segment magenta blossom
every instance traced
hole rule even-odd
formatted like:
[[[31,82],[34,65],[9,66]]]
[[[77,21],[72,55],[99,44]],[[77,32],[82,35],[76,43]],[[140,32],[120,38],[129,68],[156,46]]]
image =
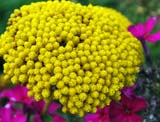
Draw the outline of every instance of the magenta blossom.
[[[48,113],[53,116],[52,121],[55,122],[66,122],[66,119],[57,114],[55,111],[61,107],[60,104],[56,103],[57,102],[52,102],[48,110]]]
[[[66,119],[55,113],[53,115],[52,122],[66,122]]]
[[[65,122],[66,121],[65,118],[62,117],[56,113],[56,109],[57,111],[61,106],[61,105],[55,102],[52,102],[49,107],[47,113],[51,115],[52,117],[53,122]],[[37,102],[33,104],[31,105],[33,105],[31,109],[31,111],[33,111],[33,107],[37,112],[38,110],[38,113],[35,113],[34,119],[33,117],[34,122],[43,122],[43,120],[41,116],[40,115],[43,111],[45,104],[45,102],[44,101],[40,101],[38,102]]]
[[[158,17],[152,17],[148,19],[147,20],[145,24],[140,23],[136,25],[132,25],[128,27],[128,31],[130,32],[136,37],[140,40],[146,40],[146,41],[154,43],[155,42],[160,41],[160,31],[153,34],[150,34],[150,33],[153,29],[155,26],[155,25],[158,21]]]
[[[42,116],[41,116],[44,111],[43,111],[46,104],[43,100],[36,102],[33,98],[29,98],[27,95],[27,88],[23,86],[17,85],[13,87],[12,88],[3,90],[0,94],[0,98],[8,98],[9,102],[7,103],[6,103],[5,107],[10,108],[14,108],[13,113],[15,109],[16,110],[14,106],[16,102],[22,105],[21,108],[18,108],[23,112],[14,115],[13,119],[16,121],[12,121],[14,122],[26,122],[25,118],[26,114],[30,115],[34,115],[33,117],[33,121],[36,122],[42,122],[43,120]],[[54,122],[65,122],[65,119],[61,117],[61,116],[56,113],[57,112],[55,111],[61,107],[60,104],[56,103],[57,102],[52,102],[49,107],[47,111],[46,110],[46,114],[50,114],[53,118]],[[12,122],[9,115],[8,113],[7,115],[7,111],[9,113],[13,114],[11,110],[12,109],[6,109],[2,108],[2,110],[0,107],[0,111],[4,111],[3,113],[6,119],[6,121],[2,121],[3,122]],[[1,116],[0,117],[0,122],[1,122]],[[7,120],[7,116],[8,118],[10,120]]]
[[[49,107],[48,112],[50,114],[54,114],[55,111],[61,107],[61,105],[55,102],[52,102]]]
[[[131,87],[130,91],[129,88],[130,87],[126,88],[122,91],[122,95],[120,103],[118,103],[114,101],[113,100],[110,106],[110,115],[112,122],[141,122],[143,121],[142,117],[136,114],[136,112],[137,112],[146,108],[147,107],[147,103],[143,97],[139,96],[135,96],[133,92],[133,88]],[[126,92],[128,93],[125,93]]]
[[[122,94],[123,96],[123,94],[129,98],[131,98],[135,96],[135,93],[134,92],[136,88],[136,85],[135,85],[131,87],[125,87],[121,90]]]
[[[34,100],[28,97],[27,94],[27,88],[23,86],[17,85],[12,88],[3,90],[0,94],[0,98],[6,97],[7,98],[11,101],[14,102],[18,102],[27,104],[31,104]]]
[[[33,120],[35,122],[43,122],[41,116],[39,114],[35,114]]]
[[[5,106],[0,108],[0,122],[26,122],[26,120],[27,120],[25,115],[22,110],[22,109],[17,108],[13,108],[10,104],[8,104]]]
[[[102,108],[104,109],[98,108],[96,113],[94,114],[87,114],[85,117],[85,122],[110,122],[109,111],[109,106],[105,106],[107,107]]]

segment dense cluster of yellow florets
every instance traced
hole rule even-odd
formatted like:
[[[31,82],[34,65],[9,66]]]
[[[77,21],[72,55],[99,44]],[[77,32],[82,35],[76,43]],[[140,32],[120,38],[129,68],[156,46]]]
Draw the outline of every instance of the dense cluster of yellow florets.
[[[96,107],[98,106],[103,107],[109,104],[112,99],[120,100],[120,90],[125,86],[134,84],[135,78],[135,74],[139,72],[139,67],[142,61],[142,50],[141,43],[127,31],[127,27],[130,23],[125,17],[113,9],[95,6],[90,5],[86,6],[68,1],[49,1],[47,2],[41,2],[33,3],[30,5],[25,5],[14,11],[9,20],[7,30],[0,36],[0,54],[5,60],[4,68],[5,80],[10,79],[15,84],[19,84],[26,85],[29,90],[28,95],[35,98],[37,100],[58,100],[63,105],[62,110],[64,112],[69,112],[73,114],[78,114],[82,117],[85,112],[96,112]]]

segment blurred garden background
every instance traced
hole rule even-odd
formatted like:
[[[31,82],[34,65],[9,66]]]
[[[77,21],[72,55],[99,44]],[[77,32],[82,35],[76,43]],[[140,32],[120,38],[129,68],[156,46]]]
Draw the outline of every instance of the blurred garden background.
[[[139,84],[141,87],[138,92],[141,96],[145,96],[148,101],[149,107],[145,112],[141,113],[141,115],[145,118],[144,121],[147,122],[160,122],[160,114],[159,116],[160,110],[160,67],[160,42],[156,43],[148,43],[148,44],[153,62],[153,67],[147,67],[144,70],[145,73],[140,73],[140,77],[138,78]],[[160,1],[158,0],[73,0],[74,2],[78,2],[83,4],[86,5],[90,4],[109,7],[113,8],[119,11],[129,18],[128,19],[132,21],[133,25],[142,22],[143,24],[146,20],[146,19],[152,16],[160,16]],[[44,0],[0,0],[0,35],[4,32],[7,25],[7,21],[10,15],[13,11],[14,9],[19,8],[23,5],[38,1],[46,1]],[[160,20],[159,22],[154,31],[156,31],[160,30]],[[1,58],[0,63],[0,69],[2,73],[3,61]]]

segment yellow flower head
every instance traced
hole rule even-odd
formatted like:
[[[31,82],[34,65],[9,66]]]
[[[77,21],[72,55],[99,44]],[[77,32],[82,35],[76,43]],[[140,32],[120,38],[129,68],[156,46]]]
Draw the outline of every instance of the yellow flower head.
[[[62,110],[64,112],[68,112],[82,116],[87,112],[96,112],[96,107],[98,106],[103,107],[109,104],[112,99],[119,100],[120,98],[120,91],[124,86],[133,85],[135,78],[135,74],[139,72],[139,67],[142,62],[142,49],[140,41],[133,37],[127,30],[127,27],[131,24],[128,20],[118,12],[110,8],[106,8],[92,5],[84,6],[80,4],[68,1],[49,1],[45,2],[32,3],[31,5],[25,5],[20,8],[15,10],[8,21],[8,26],[5,32],[0,36],[0,54],[5,60],[4,68],[5,80],[10,79],[15,84],[21,84],[27,86],[28,90],[28,95],[35,98],[37,100],[58,100],[63,105]]]

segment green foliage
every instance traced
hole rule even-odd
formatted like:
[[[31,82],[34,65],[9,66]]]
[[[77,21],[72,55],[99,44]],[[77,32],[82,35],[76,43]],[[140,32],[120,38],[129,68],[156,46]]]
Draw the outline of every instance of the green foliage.
[[[18,8],[23,5],[28,4],[32,3],[30,2],[42,1],[44,0],[0,0],[0,33],[4,32],[7,24],[8,19],[10,15],[14,10],[14,9]]]
[[[146,122],[159,122],[160,118],[160,115],[158,114],[156,114],[160,112],[160,104],[159,106],[160,98],[160,60],[154,65],[149,65],[144,68],[142,68],[140,74],[139,72],[139,76],[137,80],[137,90],[136,90],[138,94],[144,96],[148,103],[148,106],[146,111],[140,114],[144,116]]]

